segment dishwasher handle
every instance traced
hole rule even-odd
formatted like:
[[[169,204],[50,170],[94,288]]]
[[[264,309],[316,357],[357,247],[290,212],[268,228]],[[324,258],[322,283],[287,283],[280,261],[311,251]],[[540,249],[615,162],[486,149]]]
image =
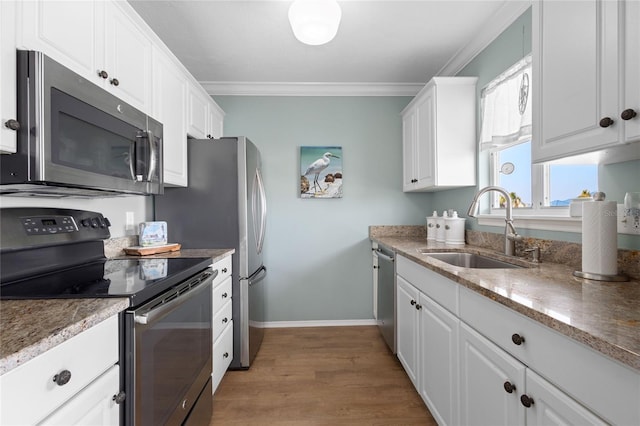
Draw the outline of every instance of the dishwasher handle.
[[[393,262],[395,261],[395,257],[393,255],[389,255],[385,253],[379,249],[376,250],[376,255],[388,261]]]

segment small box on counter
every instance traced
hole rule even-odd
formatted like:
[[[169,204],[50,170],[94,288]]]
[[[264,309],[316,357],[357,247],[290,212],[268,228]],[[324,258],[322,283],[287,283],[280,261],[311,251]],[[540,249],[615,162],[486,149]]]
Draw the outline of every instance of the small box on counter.
[[[139,228],[139,245],[143,247],[158,246],[167,244],[167,223],[164,221],[154,221],[152,222],[141,222]]]

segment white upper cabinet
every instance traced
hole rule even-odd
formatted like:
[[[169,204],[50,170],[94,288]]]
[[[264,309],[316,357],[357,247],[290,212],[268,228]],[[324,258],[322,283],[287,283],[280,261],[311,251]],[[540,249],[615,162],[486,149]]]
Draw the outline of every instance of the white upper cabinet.
[[[434,77],[403,111],[403,191],[433,191],[465,186],[475,186],[476,142],[476,77]]]
[[[165,185],[186,186],[188,182],[187,133],[187,127],[186,123],[188,79],[172,58],[167,55],[159,49],[154,49],[153,62],[153,84],[154,96],[152,116],[163,124],[163,145],[164,181]]]
[[[639,32],[640,18],[640,6],[637,1],[602,1],[592,0],[570,1],[542,1],[533,2],[533,80],[535,95],[533,116],[534,128],[532,155],[534,162],[548,161],[601,150],[640,140],[640,86],[638,82],[640,50]],[[635,150],[640,157],[640,147]]]
[[[115,2],[97,1],[40,1],[20,2],[21,23],[18,35],[18,44],[21,48],[41,51],[47,55],[144,112],[149,112],[151,100],[151,40],[144,29],[138,26],[131,17],[131,13],[124,10],[128,5]]]
[[[16,45],[15,34],[15,2],[0,1],[0,153],[15,153],[17,133],[14,129],[17,122],[16,97],[16,54],[15,49]]]
[[[188,135],[198,139],[209,138],[220,138],[222,134],[224,114],[222,110],[213,100],[200,85],[194,82],[190,82],[189,86],[187,124]]]
[[[209,96],[201,90],[203,89],[190,81],[188,94],[187,129],[189,135],[194,138],[199,139],[207,138],[209,118]]]

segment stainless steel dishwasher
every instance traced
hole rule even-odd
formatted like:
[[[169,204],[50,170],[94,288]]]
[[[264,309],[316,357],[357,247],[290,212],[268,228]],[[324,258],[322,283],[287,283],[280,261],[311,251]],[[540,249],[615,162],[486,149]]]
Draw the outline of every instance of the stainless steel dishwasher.
[[[384,339],[393,353],[396,353],[395,340],[395,253],[381,246],[380,246],[374,252],[378,259],[377,274],[377,324]]]

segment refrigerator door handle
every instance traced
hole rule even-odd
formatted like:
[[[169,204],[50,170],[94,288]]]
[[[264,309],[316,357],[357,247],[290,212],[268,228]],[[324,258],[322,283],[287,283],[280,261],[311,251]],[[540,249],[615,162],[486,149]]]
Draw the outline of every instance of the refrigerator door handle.
[[[259,282],[263,280],[266,276],[267,270],[265,266],[263,265],[250,276],[248,278],[248,286],[250,287]]]
[[[266,224],[266,195],[261,175],[260,169],[256,169],[255,184],[253,187],[253,197],[254,201],[253,205],[254,231],[258,230],[256,239],[257,245],[257,252],[261,253],[263,248]],[[258,219],[255,213],[256,203],[258,199],[260,203],[260,213],[259,224],[255,224]]]

